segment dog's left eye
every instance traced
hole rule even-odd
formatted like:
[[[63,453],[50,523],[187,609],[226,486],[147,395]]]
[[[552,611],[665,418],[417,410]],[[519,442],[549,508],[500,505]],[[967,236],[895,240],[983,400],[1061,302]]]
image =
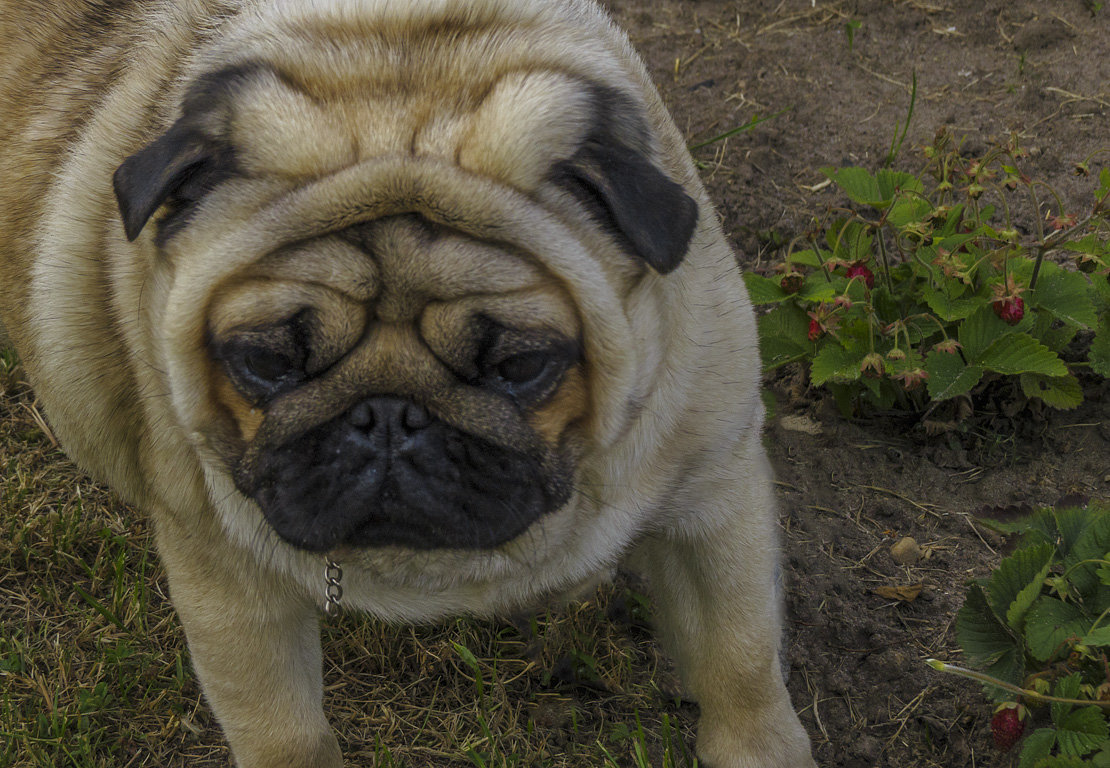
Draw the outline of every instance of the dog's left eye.
[[[512,353],[490,354],[483,366],[483,378],[485,386],[503,393],[524,407],[534,407],[553,393],[575,358],[573,345],[553,344]]]
[[[512,356],[500,362],[496,367],[497,374],[502,380],[514,384],[523,384],[533,380],[542,375],[552,362],[552,358],[547,351],[531,351]]]

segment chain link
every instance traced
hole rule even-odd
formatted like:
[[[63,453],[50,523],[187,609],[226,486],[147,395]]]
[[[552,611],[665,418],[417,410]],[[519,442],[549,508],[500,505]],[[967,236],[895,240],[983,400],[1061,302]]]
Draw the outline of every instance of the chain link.
[[[343,574],[341,566],[330,558],[325,558],[324,580],[326,585],[325,592],[325,604],[323,610],[326,615],[333,618],[340,614],[340,601],[343,595],[343,589],[341,585]]]

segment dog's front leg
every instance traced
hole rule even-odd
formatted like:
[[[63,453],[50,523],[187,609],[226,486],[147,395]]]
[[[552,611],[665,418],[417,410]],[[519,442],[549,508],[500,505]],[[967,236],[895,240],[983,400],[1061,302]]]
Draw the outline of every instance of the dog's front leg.
[[[337,741],[324,716],[322,705],[322,663],[318,618],[313,604],[278,576],[262,570],[251,555],[231,547],[214,524],[209,531],[180,530],[171,522],[161,521],[157,527],[159,551],[168,573],[172,600],[185,629],[193,663],[207,699],[223,729],[238,768],[341,768],[342,760]]]
[[[715,492],[690,494],[702,508],[684,510],[668,530],[643,541],[630,564],[648,577],[657,606],[657,624],[678,665],[685,686],[701,705],[697,749],[702,763],[711,768],[813,768],[809,739],[791,706],[779,663],[780,610],[776,584],[778,547],[769,469],[759,450],[742,477],[709,480]]]

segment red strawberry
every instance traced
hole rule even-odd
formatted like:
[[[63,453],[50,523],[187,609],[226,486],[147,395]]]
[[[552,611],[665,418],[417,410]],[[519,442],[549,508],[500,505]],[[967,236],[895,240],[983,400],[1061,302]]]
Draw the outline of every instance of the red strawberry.
[[[874,286],[874,276],[870,269],[862,262],[856,262],[849,266],[846,272],[846,276],[850,280],[857,277],[862,279],[866,286],[871,290]]]
[[[1024,707],[1015,702],[1007,702],[999,707],[991,721],[991,730],[995,746],[1001,751],[1008,751],[1021,737],[1024,731],[1025,725],[1024,721],[1025,713]]]
[[[799,292],[804,286],[805,279],[802,274],[796,271],[791,271],[784,274],[780,284],[781,288],[787,293],[792,294]]]
[[[1021,321],[1024,315],[1024,302],[1020,297],[1015,296],[1007,298],[999,299],[992,302],[992,307],[996,315],[1005,322],[1010,325],[1016,325]]]
[[[808,337],[810,341],[816,341],[822,335],[823,331],[820,323],[816,318],[812,318],[810,321],[808,333]]]

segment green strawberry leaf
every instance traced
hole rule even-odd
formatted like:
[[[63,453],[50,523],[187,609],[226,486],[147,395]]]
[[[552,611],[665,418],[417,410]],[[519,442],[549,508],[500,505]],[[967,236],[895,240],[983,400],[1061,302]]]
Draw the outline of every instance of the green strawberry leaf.
[[[1087,278],[1082,274],[1061,269],[1050,262],[1045,261],[1035,289],[1028,294],[1028,303],[1047,312],[1057,319],[1069,325],[1087,328],[1093,327],[1097,321],[1095,309],[1089,295]]]
[[[1090,623],[1079,608],[1074,605],[1049,596],[1041,596],[1026,613],[1025,635],[1031,655],[1039,661],[1047,661],[1064,643],[1070,637],[1082,637]]]
[[[804,250],[792,253],[789,258],[788,262],[793,265],[797,265],[804,266],[816,269],[821,267],[822,261],[827,259],[832,256],[827,252],[819,256],[818,253],[812,250]]]
[[[1096,706],[1088,706],[1076,710],[1067,715],[1063,722],[1058,724],[1057,738],[1061,753],[1068,756],[1081,757],[1102,745],[1108,737],[1108,726],[1100,708]]]
[[[1004,616],[1009,627],[1017,632],[1021,631],[1026,613],[1040,593],[1052,562],[1055,549],[1051,544],[1046,543],[1023,549],[1004,559],[989,578],[987,590],[994,613],[999,616]]]
[[[1100,565],[1097,561],[1102,560],[1110,548],[1110,508],[1101,507],[1097,502],[1092,502],[1090,511],[1075,510],[1074,514],[1088,523],[1076,537],[1064,560],[1065,568],[1073,585],[1080,594],[1093,596],[1100,583],[1098,571]],[[1108,606],[1095,603],[1100,610]]]
[[[981,585],[973,584],[969,590],[964,604],[956,615],[956,634],[958,642],[971,664],[982,669],[991,675],[1005,682],[1018,683],[1024,675],[1024,656],[1020,642],[993,610]],[[995,687],[991,694],[1001,700],[1011,695]]]
[[[1028,397],[1041,399],[1049,406],[1059,409],[1071,409],[1079,406],[1083,400],[1083,391],[1079,382],[1072,374],[1056,377],[1032,373],[1021,374],[1020,381],[1023,392]]]
[[[1079,758],[1059,755],[1055,755],[1040,760],[1035,763],[1035,768],[1090,768],[1090,763]]]
[[[862,376],[860,366],[866,353],[865,349],[846,349],[836,342],[831,340],[825,343],[813,359],[811,366],[810,374],[813,384],[820,385],[830,381],[841,382],[849,382],[858,380]]]
[[[1088,357],[1091,370],[1105,378],[1110,378],[1110,311],[1102,319],[1098,326],[1095,336],[1091,344]]]
[[[1026,736],[1022,748],[1018,768],[1034,768],[1038,761],[1048,757],[1056,740],[1056,730],[1052,728],[1041,728]]]
[[[809,318],[805,311],[792,303],[783,303],[757,320],[760,349],[764,371],[770,371],[782,365],[801,359],[812,352],[813,346],[808,339]]]
[[[929,307],[942,321],[949,322],[965,319],[978,309],[982,304],[982,299],[953,297],[948,291],[937,290],[931,286],[926,286],[922,292],[922,296]]]
[[[1110,646],[1110,626],[1102,626],[1089,632],[1083,637],[1081,641],[1084,645],[1100,647]]]
[[[790,294],[783,290],[776,281],[750,272],[744,272],[743,277],[752,305],[758,305],[776,303],[789,299]]]
[[[1025,329],[1033,323],[1027,316],[1021,322],[1014,326],[1009,325],[997,317],[989,304],[985,304],[961,322],[958,332],[958,339],[969,361],[976,363],[980,362],[979,358],[987,351],[989,347],[1003,337]]]
[[[1006,334],[998,339],[975,361],[986,369],[1009,375],[1027,373],[1038,373],[1046,376],[1057,377],[1064,377],[1068,372],[1066,367],[1057,354],[1027,335],[1020,333]]]
[[[920,191],[923,187],[922,182],[911,174],[884,169],[879,171],[877,176],[872,176],[866,169],[857,167],[835,168],[827,167],[819,170],[830,179],[853,201],[881,210],[889,206],[899,190]]]
[[[926,359],[925,369],[929,376],[927,383],[930,398],[938,401],[954,397],[968,392],[979,382],[985,370],[980,366],[965,364],[959,354],[931,351]]]

